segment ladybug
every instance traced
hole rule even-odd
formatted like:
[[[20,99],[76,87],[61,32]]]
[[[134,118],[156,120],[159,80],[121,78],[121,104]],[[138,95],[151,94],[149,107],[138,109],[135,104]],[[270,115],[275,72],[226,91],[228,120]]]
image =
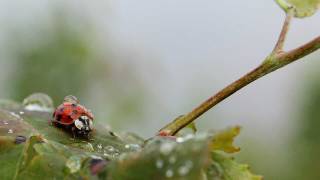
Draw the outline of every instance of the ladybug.
[[[84,137],[88,138],[90,133],[93,129],[93,121],[94,117],[91,111],[86,108],[80,104],[78,100],[75,96],[70,95],[65,97],[63,103],[57,107],[53,114],[52,124],[58,127],[72,132],[74,139],[77,135],[77,137]]]

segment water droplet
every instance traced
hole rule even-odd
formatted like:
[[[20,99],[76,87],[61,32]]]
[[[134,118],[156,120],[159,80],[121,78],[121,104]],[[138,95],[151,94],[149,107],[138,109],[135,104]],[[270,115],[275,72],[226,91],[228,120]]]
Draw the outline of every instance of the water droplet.
[[[120,155],[120,153],[119,152],[115,152],[114,155],[116,157]]]
[[[97,147],[98,149],[102,149],[102,144],[98,144]]]
[[[192,134],[188,134],[184,137],[184,141],[190,140],[190,139],[194,138],[194,135]]]
[[[187,134],[186,136],[182,137],[180,137],[176,138],[176,142],[181,143],[191,139],[195,137],[194,136],[193,134]]]
[[[93,145],[91,143],[87,143],[87,147],[86,145],[88,151],[92,152],[93,151],[94,151]]]
[[[189,170],[190,169],[184,166],[180,167],[179,166],[178,172],[180,176],[184,176],[188,174]]]
[[[176,142],[181,143],[185,140],[181,137],[178,137],[176,140]]]
[[[175,145],[173,145],[175,144],[170,142],[166,142],[162,144],[161,144],[160,148],[160,152],[164,155],[166,155],[170,154],[172,150],[173,150]]]
[[[25,105],[25,109],[29,111],[39,111],[42,112],[40,111],[45,112],[50,112],[53,110],[51,109],[45,108],[36,104],[31,104],[26,106]]]
[[[8,122],[7,121],[3,121],[3,124],[8,125]]]
[[[162,168],[164,164],[163,160],[159,159],[156,161],[156,166],[159,170],[160,169]]]
[[[14,132],[12,131],[14,130],[10,129],[9,128],[8,133],[12,134]]]
[[[21,117],[17,114],[13,112],[10,112],[10,114],[16,118],[20,119]]]
[[[174,164],[176,161],[176,157],[172,155],[172,156],[169,157],[169,163]]]
[[[189,160],[185,162],[183,166],[182,164],[182,166],[178,168],[178,173],[180,176],[184,176],[187,175],[193,166],[193,162]]]
[[[67,160],[66,165],[69,169],[71,173],[74,173],[80,170],[81,166],[81,158],[78,156],[72,156]]]
[[[22,115],[25,113],[22,111],[20,111],[19,114]]]
[[[165,174],[167,178],[169,178],[173,177],[174,173],[173,170],[169,169],[168,169]]]
[[[23,105],[26,110],[33,111],[42,111],[49,112],[53,111],[53,107],[54,108],[52,99],[47,95],[43,93],[35,93],[30,95],[23,100]]]
[[[112,146],[105,146],[107,147],[103,148],[109,152],[114,152],[115,150],[116,149]]]
[[[141,149],[141,146],[137,144],[126,144],[125,147],[126,149],[134,151],[139,151],[137,150]]]
[[[118,157],[118,161],[124,161],[127,157],[128,159],[128,154],[124,153],[120,154],[120,156]]]
[[[95,155],[93,155],[89,156],[93,159],[104,159],[100,157]]]

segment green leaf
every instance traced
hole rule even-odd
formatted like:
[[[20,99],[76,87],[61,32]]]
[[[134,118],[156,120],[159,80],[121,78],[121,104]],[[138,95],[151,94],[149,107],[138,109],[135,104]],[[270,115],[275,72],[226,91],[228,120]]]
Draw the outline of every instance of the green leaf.
[[[192,138],[180,143],[178,143],[169,138],[161,137],[149,141],[141,151],[125,155],[118,160],[110,164],[108,171],[109,172],[108,179],[124,179],[129,180],[152,179],[159,179],[157,180],[166,179],[200,179],[202,176],[202,169],[209,167],[210,157],[210,149],[208,145],[208,138]]]
[[[249,166],[245,164],[240,164],[235,162],[234,159],[229,157],[222,153],[216,152],[212,152],[212,162],[210,166],[207,170],[206,172],[208,179],[221,180],[263,180],[262,176],[252,174],[249,169]]]
[[[294,16],[298,18],[302,18],[311,16],[317,11],[320,6],[320,0],[276,0],[276,1],[282,9],[283,9],[287,12],[293,9]]]
[[[51,178],[54,177],[58,179],[83,179],[88,178],[92,176],[89,171],[82,171],[82,167],[85,167],[84,163],[86,159],[92,158],[88,153],[74,149],[68,147],[59,143],[54,142],[47,140],[42,137],[38,135],[39,136],[31,136],[27,142],[23,151],[23,157],[21,158],[16,170],[15,179],[41,179],[45,177]]]
[[[235,127],[231,127],[224,130],[219,131],[213,134],[211,142],[211,150],[221,150],[228,153],[232,153],[240,151],[240,148],[233,145],[234,141],[234,139],[240,132],[240,127],[238,126],[233,126]]]
[[[240,128],[237,126],[213,133],[188,134],[182,137],[155,137],[151,138],[147,141],[133,133],[117,133],[113,132],[101,125],[94,123],[95,129],[90,139],[74,139],[71,134],[50,124],[49,121],[52,116],[52,107],[47,105],[52,103],[47,95],[41,94],[37,94],[37,96],[29,96],[33,103],[25,103],[25,106],[9,101],[0,101],[0,160],[1,164],[0,171],[0,179],[8,180],[15,179],[92,179],[130,179],[134,180],[147,179],[205,179],[207,175],[211,179],[219,179],[222,171],[225,178],[238,172],[237,166],[224,159],[214,156],[211,157],[211,153],[215,154],[218,151],[235,152],[240,149],[232,145],[234,138],[239,134]],[[245,180],[247,177],[240,173],[239,176]],[[218,174],[211,174],[208,172],[215,172],[219,168]]]

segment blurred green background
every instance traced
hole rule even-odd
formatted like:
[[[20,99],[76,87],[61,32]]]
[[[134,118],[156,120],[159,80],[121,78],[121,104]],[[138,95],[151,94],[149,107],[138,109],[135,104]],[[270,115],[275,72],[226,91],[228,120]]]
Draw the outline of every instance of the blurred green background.
[[[190,110],[218,90],[254,67],[270,52],[279,32],[284,15],[273,1],[214,2],[210,1],[168,1],[150,2],[146,0],[135,2],[127,0],[111,1],[102,2],[96,1],[90,2],[38,1],[32,2],[22,1],[0,1],[0,98],[21,101],[32,92],[45,92],[53,98],[55,105],[60,104],[64,96],[71,94],[76,95],[84,105],[93,110],[98,122],[109,125],[117,131],[133,131],[145,137],[153,136],[158,129],[174,118]],[[229,125],[239,124],[244,128],[238,143],[243,150],[237,155],[240,160],[249,164],[255,173],[264,175],[266,179],[320,179],[319,170],[320,136],[318,129],[320,122],[320,100],[319,51],[301,61],[274,73],[254,83],[228,99],[206,114],[197,123],[200,130],[219,129]],[[293,48],[319,34],[320,22],[318,14],[311,18],[294,22],[288,38],[287,48]],[[226,9],[233,10],[226,14]]]

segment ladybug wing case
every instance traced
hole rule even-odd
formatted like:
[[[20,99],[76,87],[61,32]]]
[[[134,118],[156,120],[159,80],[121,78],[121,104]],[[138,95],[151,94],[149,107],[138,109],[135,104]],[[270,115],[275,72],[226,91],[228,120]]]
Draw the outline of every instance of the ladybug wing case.
[[[54,121],[60,124],[62,124],[69,125],[73,123],[75,119],[74,120],[73,113],[73,106],[71,104],[67,103],[66,103],[59,106],[54,113]]]

